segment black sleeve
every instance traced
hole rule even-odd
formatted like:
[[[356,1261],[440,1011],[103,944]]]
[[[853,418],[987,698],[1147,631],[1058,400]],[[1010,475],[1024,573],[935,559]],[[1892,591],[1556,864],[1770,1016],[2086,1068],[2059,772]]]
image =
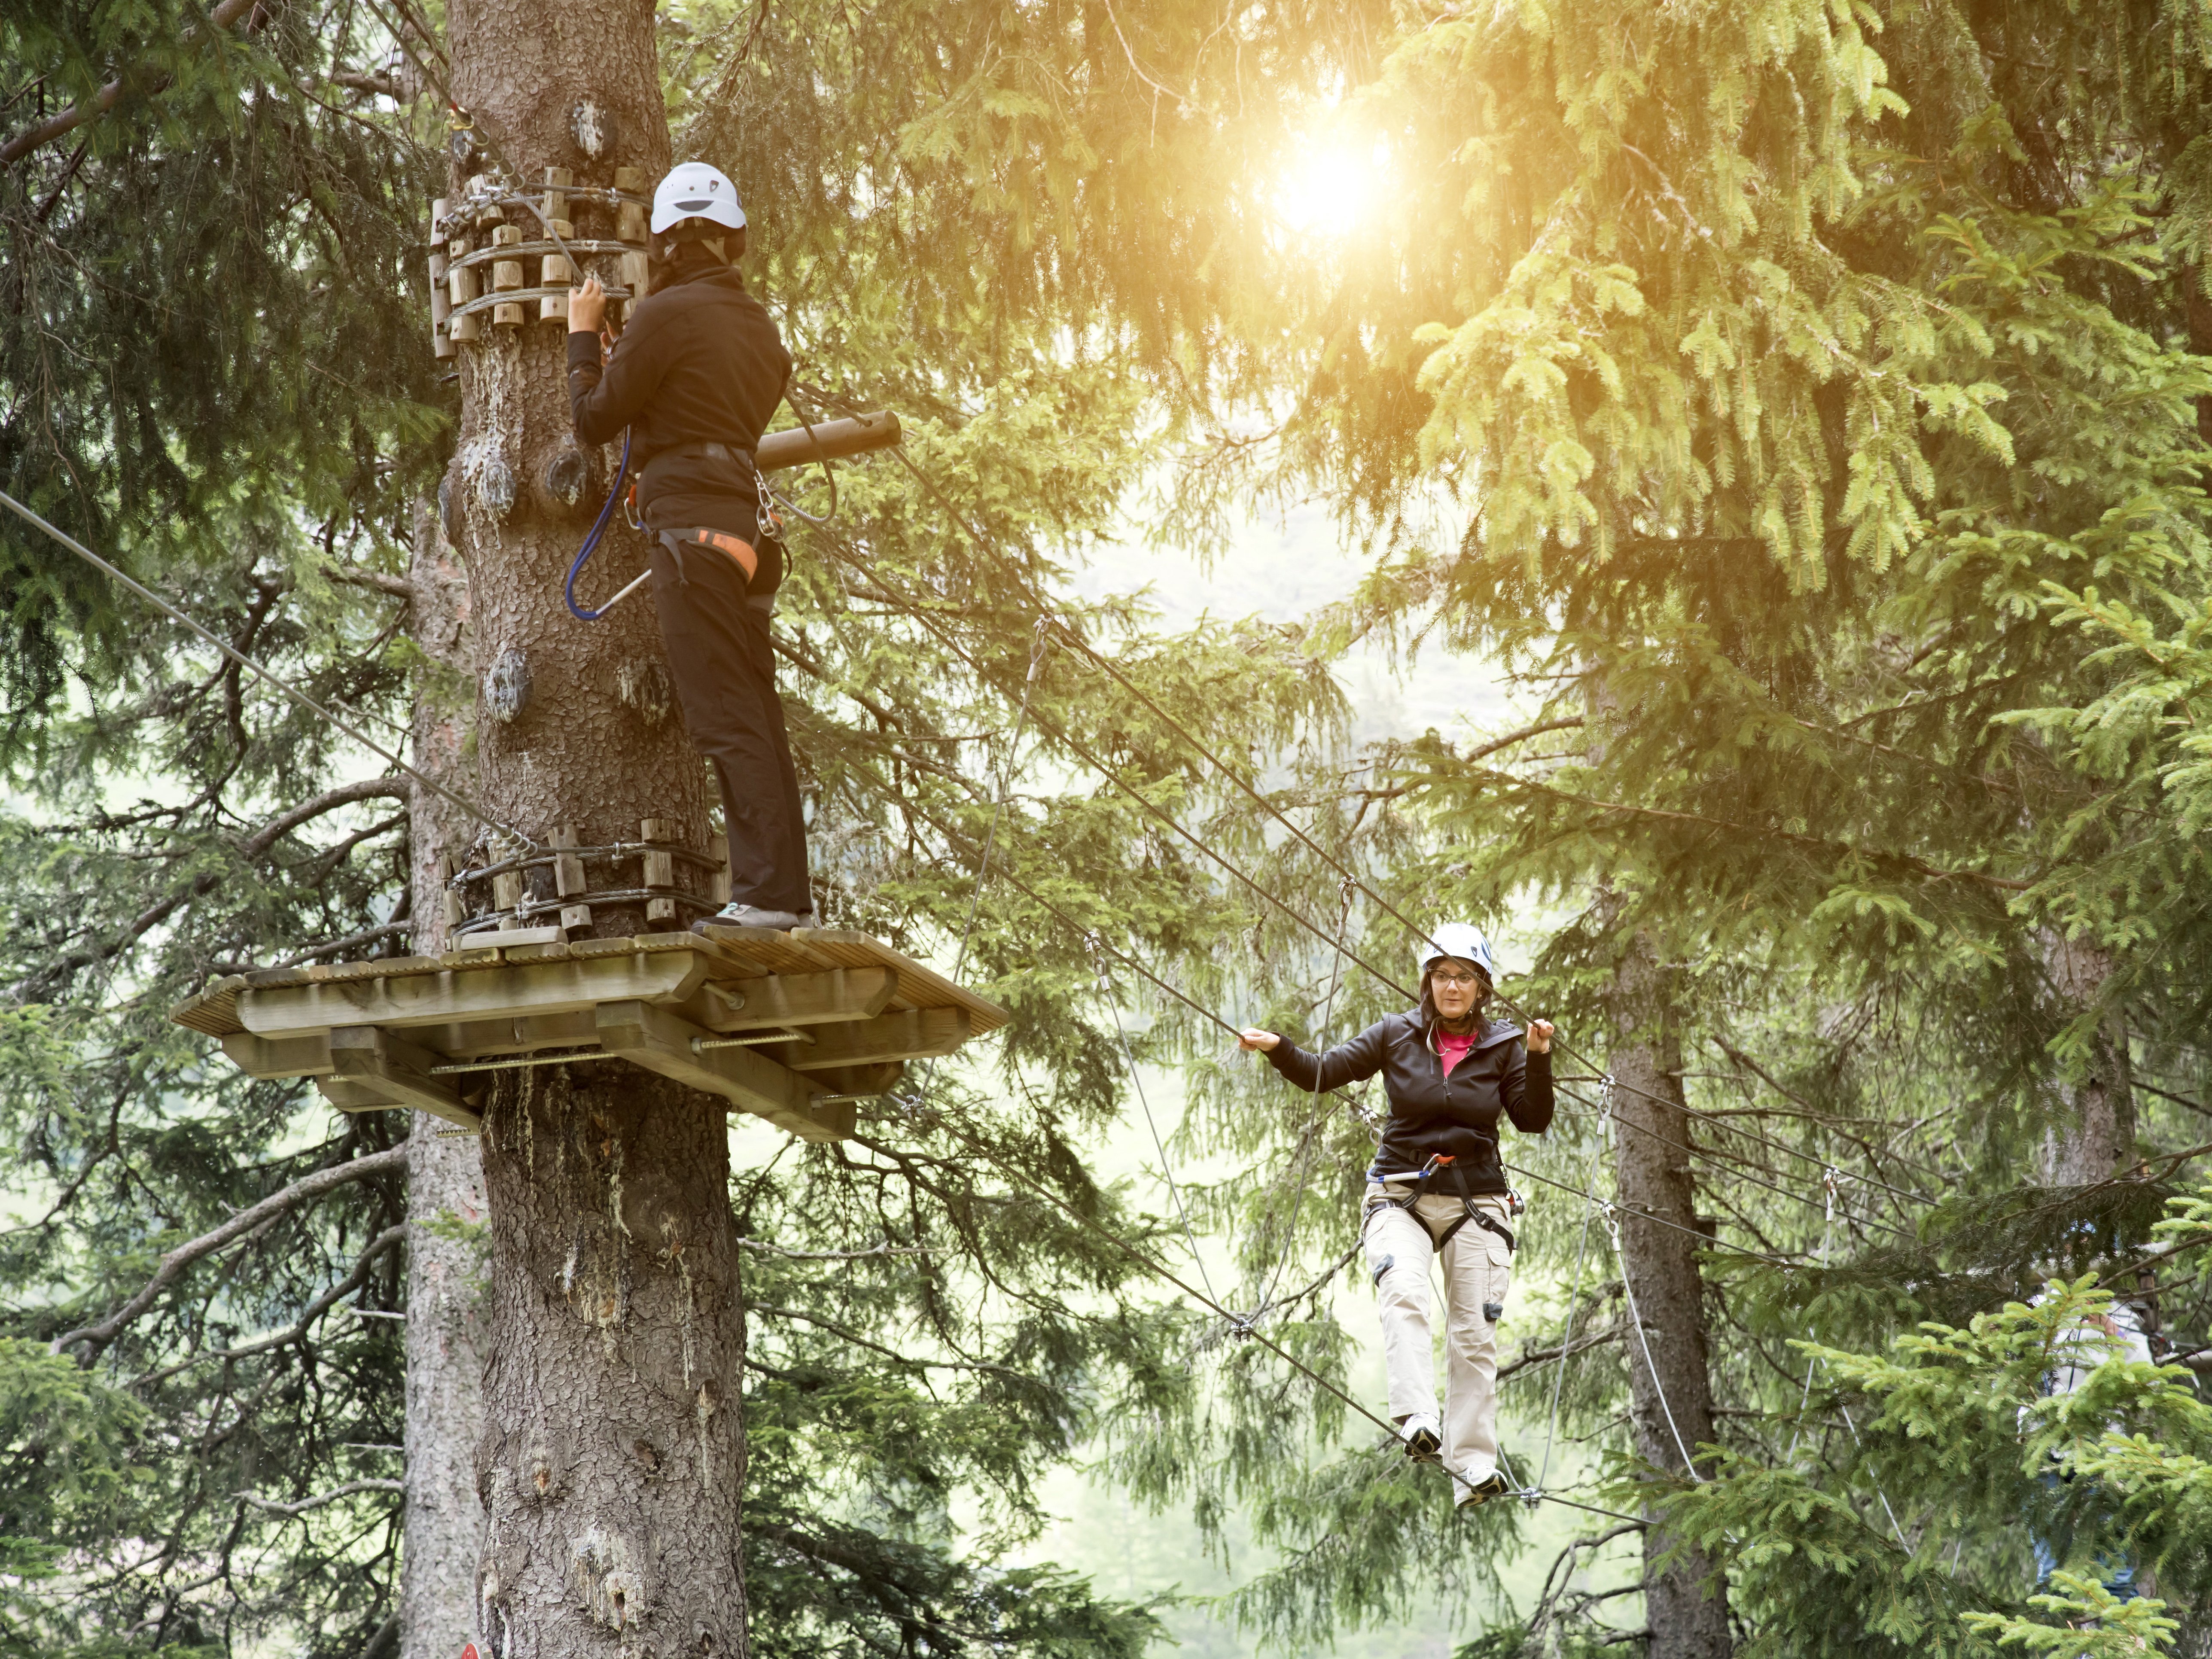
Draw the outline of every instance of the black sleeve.
[[[1367,1079],[1382,1067],[1387,1053],[1388,1020],[1367,1028],[1345,1043],[1329,1049],[1317,1057],[1284,1037],[1273,1050],[1266,1051],[1266,1057],[1281,1076],[1297,1088],[1310,1092],[1336,1089],[1346,1083]]]
[[[663,330],[639,326],[635,319],[617,341],[613,355],[602,369],[599,337],[574,331],[568,335],[568,383],[574,425],[579,442],[586,446],[612,442],[649,402],[665,373],[665,352],[660,349]]]
[[[1551,1054],[1549,1050],[1525,1053],[1520,1063],[1510,1066],[1504,1085],[1504,1099],[1507,1115],[1518,1130],[1531,1134],[1544,1134],[1553,1120],[1555,1103],[1551,1066]]]

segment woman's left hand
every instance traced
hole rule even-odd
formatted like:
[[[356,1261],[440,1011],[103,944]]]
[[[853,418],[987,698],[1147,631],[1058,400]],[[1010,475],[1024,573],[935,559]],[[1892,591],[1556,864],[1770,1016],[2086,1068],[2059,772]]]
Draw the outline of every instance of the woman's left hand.
[[[1549,1053],[1554,1029],[1553,1023],[1540,1019],[1531,1020],[1527,1036],[1527,1047],[1530,1053]]]

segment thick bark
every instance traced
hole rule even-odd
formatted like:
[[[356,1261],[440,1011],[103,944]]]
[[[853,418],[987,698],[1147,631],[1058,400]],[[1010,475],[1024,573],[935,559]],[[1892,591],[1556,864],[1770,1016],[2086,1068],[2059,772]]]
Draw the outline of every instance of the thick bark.
[[[739,1538],[742,1319],[727,1192],[727,1138],[720,1104],[617,1061],[493,1073],[482,1147],[489,1217],[492,1352],[483,1379],[484,1426],[474,1462],[486,1533],[477,1581],[476,1622],[489,1659],[702,1656],[742,1659],[747,1648]],[[518,329],[491,324],[459,354],[463,406],[447,514],[469,569],[477,691],[477,761],[481,801],[510,826],[540,841],[568,826],[588,845],[635,838],[647,817],[695,849],[707,845],[705,773],[672,710],[666,668],[650,602],[635,599],[591,625],[571,619],[561,599],[563,576],[613,469],[614,453],[594,456],[577,489],[566,392],[564,329],[532,319]],[[548,0],[456,0],[448,10],[453,92],[527,185],[566,167],[578,185],[609,185],[621,166],[656,179],[670,161],[649,0],[578,7]],[[642,567],[641,540],[617,525],[599,554],[588,591],[603,596]],[[607,902],[592,904],[592,930],[602,935],[680,926]],[[578,238],[613,240],[618,228],[607,209],[571,197],[568,214]],[[635,885],[635,867],[610,883],[608,866],[590,866],[592,886]],[[497,157],[457,163],[451,195]],[[538,222],[517,208],[507,218],[534,241]],[[614,278],[614,261],[592,255],[585,262]]]
[[[2109,1180],[2135,1161],[2136,1129],[2124,1019],[2114,1012],[2101,1018],[2086,1069],[2062,1082],[2064,1106],[2046,1138],[2044,1152],[2045,1180],[2053,1186],[2085,1186]],[[2114,967],[2110,953],[2094,945],[2066,939],[2048,930],[2040,936],[2045,971],[2058,1019],[2069,1021],[2098,1004]]]
[[[1691,1126],[1680,1079],[1680,1048],[1664,970],[1647,939],[1639,936],[1616,971],[1608,1002],[1617,1042],[1607,1060],[1613,1075],[1621,1265],[1643,1326],[1643,1342],[1628,1337],[1632,1433],[1638,1455],[1658,1468],[1680,1472],[1689,1454],[1715,1439],[1692,1181],[1687,1154]],[[1722,1659],[1732,1651],[1724,1583],[1707,1591],[1711,1564],[1695,1552],[1662,1569],[1658,1560],[1673,1541],[1655,1526],[1645,1530],[1647,1621],[1652,1632],[1648,1659]]]
[[[453,1659],[474,1634],[475,1577],[483,1533],[472,1462],[483,1424],[482,1372],[489,1347],[485,1243],[473,1233],[486,1219],[483,1174],[477,1139],[447,1134],[442,1121],[416,1111],[408,1143],[409,1206],[406,1310],[406,1481],[398,1659]],[[466,686],[469,665],[467,577],[427,507],[416,514],[410,577],[410,635],[431,664],[416,684],[411,734],[412,762],[428,775],[469,794],[477,786],[467,765],[468,706],[453,696],[454,686]],[[450,803],[417,786],[410,801],[410,913],[415,921],[413,951],[428,955],[444,948],[441,859],[466,848],[474,827]]]
[[[729,1168],[724,1115],[715,1103],[664,1080],[605,1062],[597,1066],[532,1069],[498,1074],[483,1141],[492,1216],[495,1349],[484,1383],[489,1425],[476,1462],[489,1528],[479,1583],[478,1616],[492,1659],[615,1659],[615,1656],[743,1656],[746,1650],[744,1596],[738,1552],[744,1444],[738,1387],[744,1334],[726,1185]]]
[[[586,845],[636,839],[643,817],[662,818],[678,840],[702,851],[707,843],[705,772],[672,710],[665,663],[650,599],[635,597],[589,625],[570,617],[562,600],[562,580],[618,462],[618,446],[592,458],[580,490],[558,482],[575,475],[553,465],[575,451],[566,386],[565,325],[537,321],[490,327],[459,353],[463,405],[456,454],[447,477],[448,516],[471,574],[478,684],[477,762],[486,808],[511,826],[542,840],[558,826],[574,826]],[[564,7],[548,0],[467,0],[450,11],[454,92],[529,181],[551,166],[569,169],[578,185],[609,185],[618,164],[657,179],[669,163],[649,0],[590,7]],[[643,568],[644,543],[617,518],[594,559],[587,591],[603,595]],[[568,207],[577,237],[613,240],[618,228],[603,206],[571,198]],[[599,905],[592,930],[601,935],[645,931],[638,911]],[[543,235],[534,216],[519,207],[507,216],[532,241]],[[610,281],[619,276],[613,259],[598,255],[584,262]],[[501,696],[483,695],[496,665]],[[466,164],[468,173],[496,166],[488,155]],[[465,170],[457,166],[451,185],[459,198]]]

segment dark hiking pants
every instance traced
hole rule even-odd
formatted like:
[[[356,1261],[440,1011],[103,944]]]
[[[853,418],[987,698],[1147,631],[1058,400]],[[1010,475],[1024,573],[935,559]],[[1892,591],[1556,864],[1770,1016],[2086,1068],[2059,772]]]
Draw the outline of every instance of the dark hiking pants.
[[[764,908],[805,912],[811,909],[802,806],[775,676],[767,602],[749,602],[744,573],[729,556],[693,544],[676,555],[657,540],[651,551],[652,588],[679,706],[690,741],[713,766],[721,793],[728,843],[732,900]]]

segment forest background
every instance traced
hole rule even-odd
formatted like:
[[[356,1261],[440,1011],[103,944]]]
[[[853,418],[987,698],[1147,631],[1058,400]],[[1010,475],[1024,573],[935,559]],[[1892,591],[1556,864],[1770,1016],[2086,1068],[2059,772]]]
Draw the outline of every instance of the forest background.
[[[898,409],[905,447],[841,472],[837,525],[804,541],[779,627],[827,918],[941,959],[1017,1014],[1000,1045],[868,1115],[854,1146],[744,1155],[731,1198],[747,1250],[748,1584],[759,1651],[1137,1653],[1164,1616],[1040,1547],[1052,1470],[1089,1459],[1098,1499],[1266,1553],[1213,1611],[1266,1651],[1394,1635],[1439,1601],[1468,1653],[1830,1654],[2207,1651],[2212,1532],[2205,1244],[2212,586],[2203,473],[2212,421],[2208,15],[2203,5],[1156,6],[672,7],[658,34],[676,147],[731,170],[761,231],[747,264],[823,407]],[[23,525],[0,531],[4,1051],[0,1644],[27,1652],[441,1653],[470,1610],[401,1549],[427,1469],[467,1464],[453,1423],[416,1411],[424,1264],[471,1261],[465,1149],[231,1072],[163,1014],[214,972],[424,946],[423,820],[407,784]],[[459,781],[486,670],[446,526],[489,487],[451,453],[454,394],[428,346],[425,223],[455,141],[434,91],[441,12],[364,4],[16,8],[0,21],[8,307],[0,343],[0,483],[231,640]],[[1422,918],[1468,914],[1511,942],[1509,996],[1561,1021],[1569,1108],[1549,1138],[1508,1148],[1529,1190],[1508,1447],[1561,1502],[1461,1512],[1343,1403],[1139,1267],[1199,1255],[1221,1297],[1322,1376],[1372,1397],[1344,1261],[1372,1102],[1298,1099],[1226,1059],[1212,1014],[1337,1036],[1397,1006]],[[1124,598],[1158,558],[1207,560],[1289,507],[1321,513],[1359,580],[1309,615],[1193,621]],[[1483,732],[1362,732],[1337,675],[1348,653],[1420,643],[1504,699]],[[2174,1364],[2106,1364],[2081,1396],[2042,1398],[2051,1346],[2116,1291],[2142,1304]],[[1182,1185],[1115,1182],[1153,1110],[1178,1121]],[[2124,1548],[2154,1595],[2116,1606],[2092,1566]],[[2058,1540],[2069,1567],[2030,1598],[2029,1527]]]

